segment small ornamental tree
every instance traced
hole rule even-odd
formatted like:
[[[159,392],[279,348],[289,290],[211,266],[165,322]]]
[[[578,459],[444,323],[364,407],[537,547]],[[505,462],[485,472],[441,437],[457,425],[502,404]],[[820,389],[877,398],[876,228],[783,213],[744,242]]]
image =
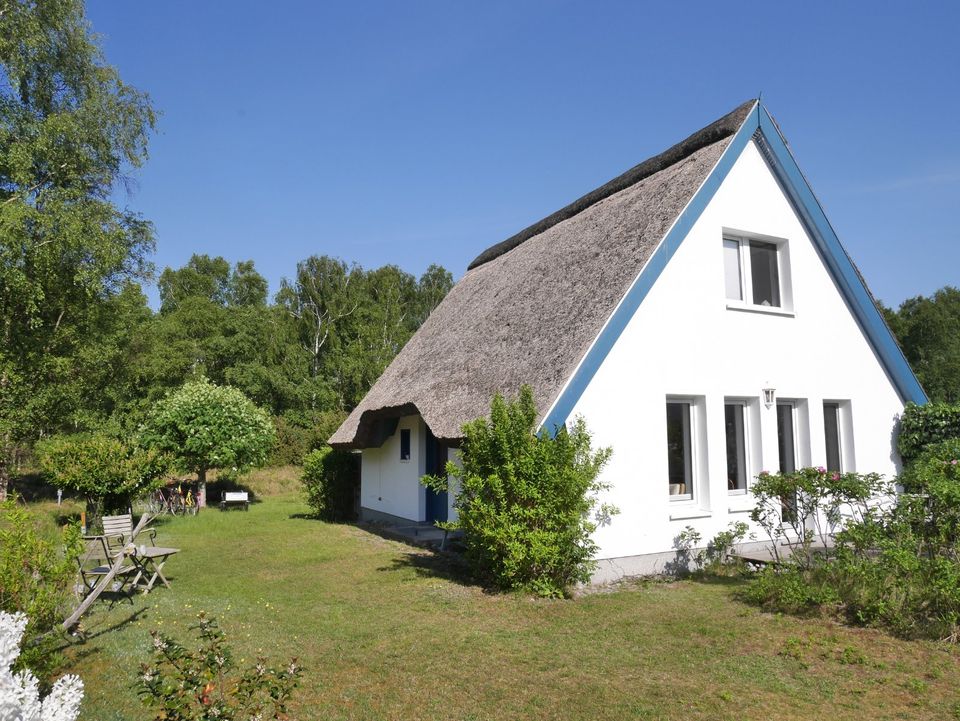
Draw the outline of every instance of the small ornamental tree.
[[[87,528],[99,533],[103,512],[126,512],[132,500],[158,487],[169,470],[171,458],[157,450],[143,448],[103,434],[53,437],[36,445],[36,456],[43,475],[57,487],[77,492],[85,496],[87,511]]]
[[[531,387],[523,386],[517,399],[508,403],[499,393],[492,402],[490,420],[480,418],[463,426],[462,469],[452,462],[447,464],[446,475],[460,478],[461,488],[455,504],[459,520],[447,526],[463,530],[467,557],[477,574],[503,590],[528,590],[544,596],[562,596],[572,584],[589,581],[596,546],[591,537],[598,523],[606,523],[617,510],[609,505],[597,505],[597,494],[609,486],[596,480],[613,451],[608,448],[593,451],[584,420],[579,417],[570,429],[561,426],[553,437],[544,431],[536,432],[537,413]],[[447,477],[424,477],[424,483],[436,490],[447,490]]]
[[[207,471],[211,469],[229,469],[236,472],[263,465],[275,443],[275,429],[270,416],[251,401],[241,391],[228,386],[218,386],[205,379],[189,382],[156,403],[143,429],[142,437],[145,443],[157,449],[171,453],[180,467],[184,470],[196,473],[199,481],[198,504],[202,507],[206,504],[205,489]]]

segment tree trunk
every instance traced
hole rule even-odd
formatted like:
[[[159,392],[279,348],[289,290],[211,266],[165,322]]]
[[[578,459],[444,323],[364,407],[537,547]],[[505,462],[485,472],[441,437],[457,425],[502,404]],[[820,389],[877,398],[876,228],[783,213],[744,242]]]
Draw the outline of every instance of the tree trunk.
[[[198,509],[206,507],[206,476],[207,470],[205,467],[201,467],[198,471],[198,480],[197,503]]]
[[[100,497],[86,496],[86,535],[98,535],[103,533],[102,519],[104,512],[104,499]]]
[[[0,451],[0,502],[6,501],[10,482],[11,471],[16,465],[16,452],[9,439],[9,434],[4,439]]]

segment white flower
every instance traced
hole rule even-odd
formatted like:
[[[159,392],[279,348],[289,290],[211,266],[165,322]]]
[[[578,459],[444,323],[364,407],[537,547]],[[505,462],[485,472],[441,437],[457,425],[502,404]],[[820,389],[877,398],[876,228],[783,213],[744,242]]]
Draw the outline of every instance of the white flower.
[[[83,684],[79,677],[72,674],[57,680],[46,699],[40,700],[37,679],[30,671],[22,671],[14,675],[10,669],[20,654],[20,643],[27,625],[27,617],[21,613],[12,614],[0,611],[0,721],[75,721],[78,716],[83,696]]]

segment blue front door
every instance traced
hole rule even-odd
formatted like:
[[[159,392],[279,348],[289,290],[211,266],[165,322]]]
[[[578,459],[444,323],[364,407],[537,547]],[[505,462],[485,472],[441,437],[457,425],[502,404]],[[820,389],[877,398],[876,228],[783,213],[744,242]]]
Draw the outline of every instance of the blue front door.
[[[443,475],[447,460],[447,447],[438,442],[428,427],[426,434],[426,447],[425,470],[427,475]],[[446,521],[448,517],[448,491],[438,493],[426,487],[426,522]]]

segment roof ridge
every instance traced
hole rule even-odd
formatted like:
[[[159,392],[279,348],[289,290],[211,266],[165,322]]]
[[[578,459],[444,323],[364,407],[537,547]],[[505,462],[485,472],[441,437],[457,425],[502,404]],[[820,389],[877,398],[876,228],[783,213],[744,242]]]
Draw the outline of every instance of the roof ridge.
[[[635,184],[646,178],[679,162],[706,146],[717,142],[736,133],[757,101],[751,98],[732,111],[659,154],[647,159],[618,176],[559,210],[510,237],[484,250],[468,265],[468,271],[478,267],[508,252],[527,240],[572,217],[610,196]]]

